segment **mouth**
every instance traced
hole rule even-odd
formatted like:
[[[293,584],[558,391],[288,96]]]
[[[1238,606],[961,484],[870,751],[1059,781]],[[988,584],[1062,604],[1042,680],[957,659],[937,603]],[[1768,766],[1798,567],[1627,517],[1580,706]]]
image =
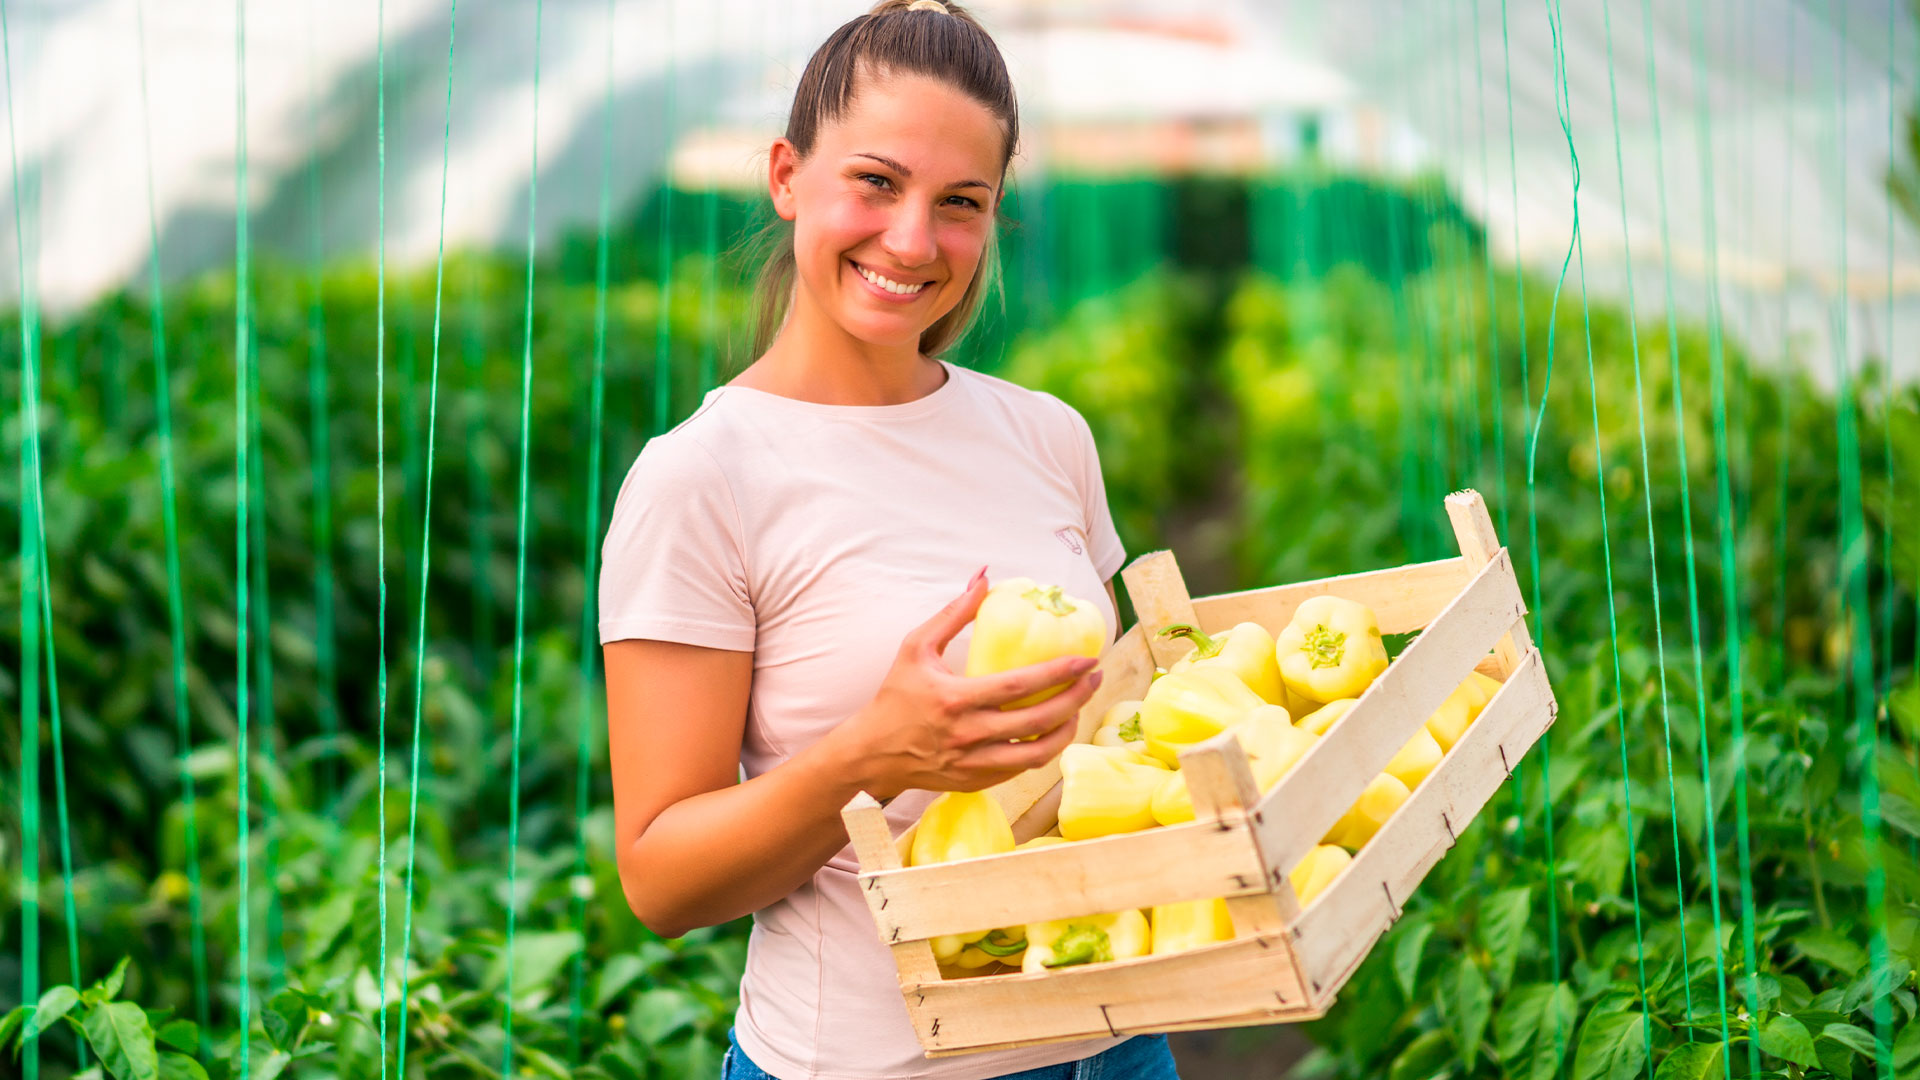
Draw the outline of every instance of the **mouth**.
[[[849,259],[846,263],[863,284],[868,292],[878,298],[895,303],[909,303],[929,292],[932,282],[904,283],[893,281]]]

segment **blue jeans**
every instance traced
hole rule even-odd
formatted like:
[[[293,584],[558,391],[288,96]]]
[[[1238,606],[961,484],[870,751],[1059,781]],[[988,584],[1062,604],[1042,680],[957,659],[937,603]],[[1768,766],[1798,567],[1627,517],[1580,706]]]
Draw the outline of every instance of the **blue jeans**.
[[[1165,1034],[1134,1036],[1103,1052],[1077,1061],[1047,1066],[1005,1075],[1001,1080],[1180,1080]],[[730,1028],[729,1047],[722,1061],[721,1080],[774,1080],[747,1057]]]

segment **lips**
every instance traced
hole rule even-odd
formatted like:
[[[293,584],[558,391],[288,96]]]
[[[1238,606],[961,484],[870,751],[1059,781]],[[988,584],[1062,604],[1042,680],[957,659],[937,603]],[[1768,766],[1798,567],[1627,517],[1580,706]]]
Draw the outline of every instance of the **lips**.
[[[867,278],[860,264],[850,259],[846,263],[870,295],[895,303],[910,303],[929,291],[930,282],[914,293],[895,293],[876,284]]]

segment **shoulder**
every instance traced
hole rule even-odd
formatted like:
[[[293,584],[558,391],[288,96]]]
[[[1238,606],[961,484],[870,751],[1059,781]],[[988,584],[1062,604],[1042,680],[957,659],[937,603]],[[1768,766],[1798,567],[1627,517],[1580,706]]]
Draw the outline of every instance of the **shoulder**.
[[[615,512],[617,516],[624,505],[637,502],[686,507],[689,502],[709,502],[717,497],[730,503],[732,484],[726,462],[726,448],[734,443],[728,436],[728,410],[719,406],[726,396],[718,395],[705,401],[698,410],[673,428],[647,440],[627,472],[616,499]]]
[[[1072,442],[1091,435],[1088,424],[1078,411],[1063,399],[1047,391],[1029,388],[1000,377],[954,364],[955,376],[969,380],[988,409],[996,411],[1019,425],[1045,434],[1050,441],[1061,440]]]

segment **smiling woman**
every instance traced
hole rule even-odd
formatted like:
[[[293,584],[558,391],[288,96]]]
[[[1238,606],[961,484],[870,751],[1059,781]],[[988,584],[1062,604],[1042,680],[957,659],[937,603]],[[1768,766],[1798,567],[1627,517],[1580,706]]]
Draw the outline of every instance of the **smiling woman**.
[[[940,355],[962,335],[994,275],[1000,200],[1019,132],[1013,87],[994,41],[963,9],[929,0],[888,0],[838,29],[807,64],[784,136],[771,145],[767,184],[777,220],[764,239],[756,359],[673,430],[651,439],[628,473],[608,526],[600,585],[619,871],[630,908],[665,937],[750,914],[755,918],[726,1078],[1063,1077],[1099,1055],[1108,1074],[1159,1080],[1176,1075],[1164,1037],[1109,1038],[928,1061],[911,1030],[890,954],[874,933],[839,810],[859,791],[886,800],[890,827],[902,832],[941,791],[978,791],[1053,759],[1075,734],[1077,713],[1099,683],[1092,658],[1065,657],[979,678],[959,675],[988,580],[1028,577],[1093,600],[1109,628],[1117,625],[1111,579],[1124,561],[1087,421],[1061,399],[948,363]]]

